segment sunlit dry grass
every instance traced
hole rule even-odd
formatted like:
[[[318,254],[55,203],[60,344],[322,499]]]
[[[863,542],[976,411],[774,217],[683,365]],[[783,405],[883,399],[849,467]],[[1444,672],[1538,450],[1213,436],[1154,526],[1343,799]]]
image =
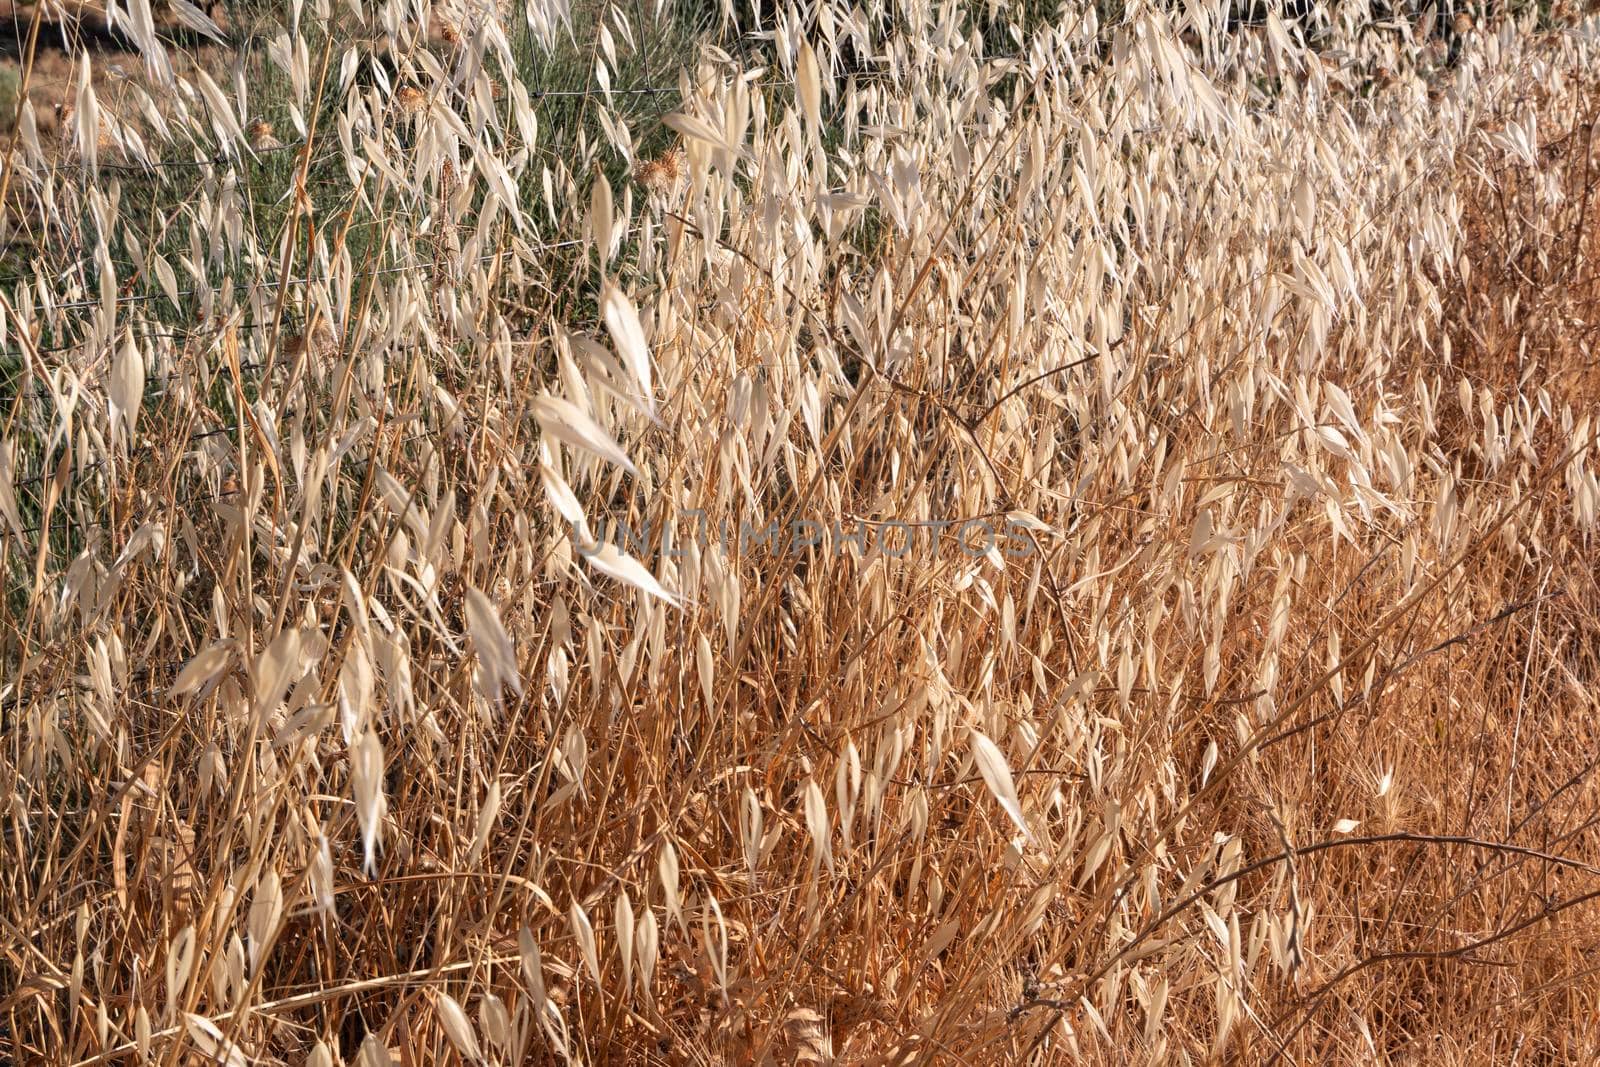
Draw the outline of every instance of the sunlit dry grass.
[[[286,86],[273,154],[252,158],[248,88],[223,70],[170,75],[157,34],[132,27],[147,67],[104,109],[87,74],[55,145],[25,108],[1,183],[12,229],[36,243],[32,269],[3,289],[0,564],[4,569],[0,1041],[17,1063],[196,1063],[1583,1063],[1600,1054],[1600,588],[1596,587],[1600,43],[1591,23],[1384,19],[1344,6],[1320,20],[1224,25],[1216,8],[1066,8],[993,57],[960,12],[921,3],[779,9],[759,70],[709,47],[660,79],[677,104],[662,127],[633,128],[608,86],[646,12],[620,4],[580,46],[598,67],[571,149],[543,150],[538,87],[518,81],[512,42],[560,40],[561,11],[456,4],[445,40],[429,40],[410,4],[294,6],[267,52]],[[385,40],[392,69],[369,78],[317,24],[335,12]]]

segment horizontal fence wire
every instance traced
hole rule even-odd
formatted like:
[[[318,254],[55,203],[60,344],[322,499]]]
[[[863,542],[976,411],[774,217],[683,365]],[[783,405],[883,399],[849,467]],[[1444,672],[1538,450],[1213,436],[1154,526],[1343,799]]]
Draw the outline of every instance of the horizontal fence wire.
[[[237,422],[228,425],[191,434],[187,439],[189,443],[236,432],[241,427]],[[218,502],[233,494],[226,492],[216,495],[193,494],[172,502],[186,506]],[[52,521],[49,525],[53,527],[59,525],[67,529],[92,529],[106,525],[110,520],[103,518],[84,521],[67,521],[59,523]],[[400,445],[411,444],[431,436],[431,431],[421,431],[404,436],[394,443]],[[106,460],[95,460],[72,473],[77,477],[104,468]],[[20,532],[25,535],[39,534],[43,526],[36,524],[22,528]],[[147,451],[157,446],[149,445],[140,447],[137,451]],[[285,413],[286,417],[293,415],[293,410]],[[1,533],[6,527],[0,526]]]
[[[284,280],[268,279],[234,282],[230,291],[235,295],[252,290],[268,291],[309,285],[321,280],[310,276],[301,276]],[[353,273],[350,277],[351,282],[427,268],[427,263],[405,264]],[[551,242],[539,242],[522,245],[520,250],[537,253],[575,247],[586,243],[587,239],[580,238]],[[140,293],[117,297],[117,305],[139,305],[170,299],[167,293]],[[98,299],[86,299],[53,304],[52,311],[64,311],[100,308],[103,302]],[[195,287],[177,291],[175,295],[181,299],[208,293],[215,295],[224,292],[224,287]],[[483,254],[471,261],[474,265],[494,260],[510,253],[513,249],[509,248],[500,252]],[[55,351],[70,350],[78,345],[56,346]]]
[[[247,154],[219,153],[206,159],[186,160],[181,159],[144,161],[136,163],[96,162],[95,170],[123,173],[144,173],[164,169],[194,169],[217,166],[229,166],[252,158],[296,151],[307,146],[304,140],[259,149],[250,149]],[[661,95],[678,93],[681,87],[660,85],[621,89],[529,90],[530,100],[536,102],[542,99],[640,95]],[[53,304],[52,310],[76,310],[100,307],[102,302],[97,299],[84,299]],[[134,304],[152,302],[167,298],[163,292],[119,296],[118,304]],[[37,281],[37,274],[13,274],[0,277],[0,287],[13,286],[19,283]],[[885,70],[850,75],[860,81],[881,81],[893,78],[893,74]],[[791,78],[769,79],[765,84],[794,87],[795,82]],[[338,153],[330,152],[316,158],[312,163],[319,164],[337,158]],[[180,298],[196,295],[206,290],[196,288],[178,292]],[[1017,57],[990,57],[989,62],[1009,62]],[[65,345],[54,349],[43,349],[39,351],[65,350],[75,346]],[[277,286],[276,282],[260,282],[261,286]],[[236,291],[249,285],[241,283],[235,286]],[[19,355],[14,350],[0,355]]]

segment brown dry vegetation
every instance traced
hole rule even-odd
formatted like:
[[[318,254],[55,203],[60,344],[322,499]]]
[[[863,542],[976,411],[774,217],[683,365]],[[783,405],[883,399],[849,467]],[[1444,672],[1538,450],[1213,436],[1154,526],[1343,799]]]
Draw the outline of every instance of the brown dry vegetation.
[[[88,122],[61,153],[31,141],[26,113],[3,179],[13,234],[40,251],[0,293],[6,370],[1,451],[0,1054],[20,1063],[126,1063],[1591,1063],[1600,1053],[1600,591],[1597,587],[1600,45],[1594,21],[1546,31],[1509,19],[1451,28],[1456,54],[1404,21],[1375,26],[1343,7],[1312,50],[1296,23],[1224,28],[1209,14],[1132,4],[1111,20],[1072,3],[995,59],[959,15],[931,5],[781,11],[766,70],[746,73],[717,51],[685,59],[669,150],[599,94],[582,103],[583,157],[541,155],[538,101],[508,70],[501,31],[526,13],[471,6],[446,50],[422,48],[406,3],[365,8],[409,91],[354,81],[317,111],[315,86],[340,86],[332,44],[275,53],[291,102],[315,122],[266,178],[223,78],[140,76],[108,117],[120,169],[91,172]],[[638,12],[623,4],[586,53],[614,72]],[[1007,527],[994,552],[971,552],[937,525],[982,517]],[[854,36],[882,59],[875,77],[833,76],[833,56]],[[657,536],[583,555],[606,515]],[[784,544],[794,519],[819,523],[821,544]]]

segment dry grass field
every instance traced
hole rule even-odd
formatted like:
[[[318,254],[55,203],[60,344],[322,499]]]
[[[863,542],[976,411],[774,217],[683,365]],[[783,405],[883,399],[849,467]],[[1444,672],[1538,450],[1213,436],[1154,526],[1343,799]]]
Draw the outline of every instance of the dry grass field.
[[[131,2],[15,7],[5,79],[16,120],[0,138],[0,1060],[22,1064],[1489,1064],[1595,1064],[1600,1047],[1600,18],[1577,8],[1386,9],[1365,3],[1241,10],[1196,3],[716,5],[299,0],[268,7]]]

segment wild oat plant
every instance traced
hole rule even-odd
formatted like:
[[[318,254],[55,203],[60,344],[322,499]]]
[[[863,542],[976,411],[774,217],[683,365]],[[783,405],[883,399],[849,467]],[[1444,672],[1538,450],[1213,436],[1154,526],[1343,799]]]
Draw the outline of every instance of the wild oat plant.
[[[77,51],[56,112],[29,79],[83,12],[22,11],[20,108],[0,174],[8,274],[0,293],[0,729],[0,1059],[46,1064],[1587,1063],[1600,1054],[1600,460],[1599,21],[1510,10],[1068,2],[1055,12],[905,1],[726,9],[311,0],[242,36],[186,2],[105,12],[125,55]],[[636,56],[675,18],[701,43]],[[553,90],[529,73],[561,66],[578,87]]]

